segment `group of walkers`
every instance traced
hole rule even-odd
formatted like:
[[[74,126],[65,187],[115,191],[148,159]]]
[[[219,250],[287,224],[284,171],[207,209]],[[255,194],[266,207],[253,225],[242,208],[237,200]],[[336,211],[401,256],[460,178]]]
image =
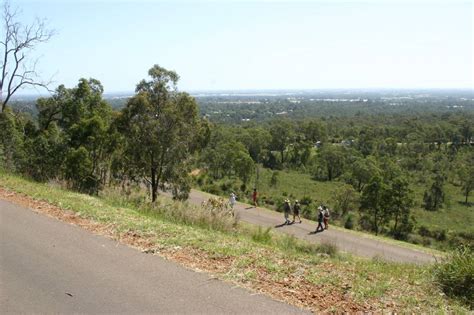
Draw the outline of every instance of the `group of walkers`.
[[[303,223],[300,216],[301,206],[298,200],[295,201],[292,207],[289,199],[285,199],[283,207],[285,222],[283,225],[288,225],[296,223],[296,218],[298,218],[298,223]],[[330,212],[328,207],[324,205],[320,205],[318,208],[318,214],[317,219],[318,223],[315,233],[321,232],[328,229],[329,223]],[[229,204],[233,210],[237,197],[234,192],[232,192],[229,199]],[[254,207],[258,207],[257,198],[258,200],[258,194],[256,189],[254,189],[252,195],[252,199]],[[290,222],[290,218],[291,212],[293,215],[293,220]]]
[[[301,208],[300,204],[298,200],[295,200],[295,202],[293,206],[293,221],[290,221],[289,218],[291,210],[290,200],[286,199],[284,202],[283,208],[284,212],[285,222],[284,224],[291,224],[295,223],[296,217],[298,217],[299,221],[300,224],[302,221],[300,217],[300,212]]]
[[[316,233],[323,230],[328,229],[330,213],[329,212],[329,208],[323,205],[318,207],[318,225],[315,231]],[[324,227],[323,225],[324,223]]]
[[[303,222],[300,217],[300,213],[301,207],[299,201],[295,200],[293,207],[293,221],[290,221],[289,218],[291,210],[290,200],[286,199],[283,206],[285,222],[284,225],[287,225],[295,223],[296,217],[299,219],[299,223]],[[318,226],[314,232],[316,233],[322,231],[327,230],[329,226],[329,220],[330,214],[329,209],[326,205],[322,205],[318,207],[318,216],[317,218],[318,222]]]

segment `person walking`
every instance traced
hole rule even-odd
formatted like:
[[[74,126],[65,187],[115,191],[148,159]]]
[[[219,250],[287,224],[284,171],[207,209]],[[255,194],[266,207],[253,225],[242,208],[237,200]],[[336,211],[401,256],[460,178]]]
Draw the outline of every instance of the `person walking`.
[[[318,208],[319,211],[318,216],[318,225],[315,231],[315,233],[319,232],[320,231],[324,231],[323,222],[324,215],[323,210],[323,209],[320,205]]]
[[[323,219],[324,223],[324,227],[327,231],[328,227],[328,222],[330,217],[329,208],[326,206],[324,206],[324,212],[323,214],[324,218]]]
[[[257,200],[258,194],[256,188],[254,188],[252,196],[253,204],[256,207],[258,207]]]
[[[293,208],[293,219],[292,223],[296,223],[295,222],[296,217],[298,217],[299,221],[299,223],[302,223],[302,221],[300,217],[300,213],[301,207],[298,200],[295,200],[295,202]]]
[[[237,197],[234,192],[231,192],[229,200],[229,203],[231,207],[231,209],[233,209],[236,202]]]
[[[290,202],[287,198],[284,202],[283,208],[284,212],[285,223],[286,225],[291,224],[289,217],[291,209]]]

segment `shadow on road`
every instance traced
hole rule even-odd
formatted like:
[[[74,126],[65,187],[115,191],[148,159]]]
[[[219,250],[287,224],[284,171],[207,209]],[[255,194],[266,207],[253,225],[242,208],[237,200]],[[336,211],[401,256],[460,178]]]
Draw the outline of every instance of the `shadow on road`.
[[[279,225],[276,225],[275,228],[280,228],[284,226],[285,226],[289,225],[287,226],[292,225],[295,223],[291,222],[289,223],[283,223]]]

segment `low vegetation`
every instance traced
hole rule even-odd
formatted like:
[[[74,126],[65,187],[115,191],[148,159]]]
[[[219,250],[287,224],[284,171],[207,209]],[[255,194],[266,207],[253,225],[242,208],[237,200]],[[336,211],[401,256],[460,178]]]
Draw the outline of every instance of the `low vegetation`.
[[[471,248],[461,247],[456,250],[443,261],[435,265],[434,270],[435,278],[445,294],[453,298],[458,299],[467,305],[474,311],[474,253]]]
[[[0,177],[0,197],[24,203],[33,208],[80,225],[91,230],[140,248],[147,253],[155,253],[183,264],[191,268],[208,271],[220,278],[272,296],[298,306],[308,308],[314,311],[334,311],[435,312],[439,311],[461,313],[467,313],[467,309],[455,300],[446,298],[439,287],[433,282],[430,267],[390,263],[377,260],[366,260],[339,253],[333,245],[325,244],[317,246],[298,241],[289,236],[277,236],[271,231],[227,221],[229,216],[221,217],[222,224],[214,224],[218,220],[195,219],[195,211],[203,211],[198,217],[209,216],[209,208],[200,209],[159,196],[155,206],[144,206],[143,196],[131,193],[126,199],[115,192],[105,192],[98,198],[68,191],[51,184],[40,184],[2,173]]]

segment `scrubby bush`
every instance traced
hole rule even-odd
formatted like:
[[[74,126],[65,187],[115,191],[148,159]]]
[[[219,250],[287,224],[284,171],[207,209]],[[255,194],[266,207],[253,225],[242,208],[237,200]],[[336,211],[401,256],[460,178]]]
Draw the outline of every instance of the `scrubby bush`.
[[[222,191],[219,185],[212,183],[214,184],[207,184],[202,187],[203,191],[207,192],[211,194],[219,195],[222,194]]]
[[[256,228],[251,234],[251,237],[253,241],[264,244],[268,244],[271,243],[272,239],[271,231],[271,227],[265,228],[267,229],[261,229],[263,228],[259,226],[257,230]]]
[[[474,252],[469,247],[460,247],[451,254],[444,260],[438,263],[434,267],[434,273],[435,281],[447,296],[457,299],[468,305],[472,309],[474,309]]]
[[[346,220],[344,224],[344,227],[347,229],[353,229],[354,227],[354,220],[353,215],[348,215]]]
[[[332,257],[334,257],[337,255],[338,251],[338,249],[336,245],[332,243],[322,242],[324,243],[319,244],[318,248],[318,252],[326,254]]]

